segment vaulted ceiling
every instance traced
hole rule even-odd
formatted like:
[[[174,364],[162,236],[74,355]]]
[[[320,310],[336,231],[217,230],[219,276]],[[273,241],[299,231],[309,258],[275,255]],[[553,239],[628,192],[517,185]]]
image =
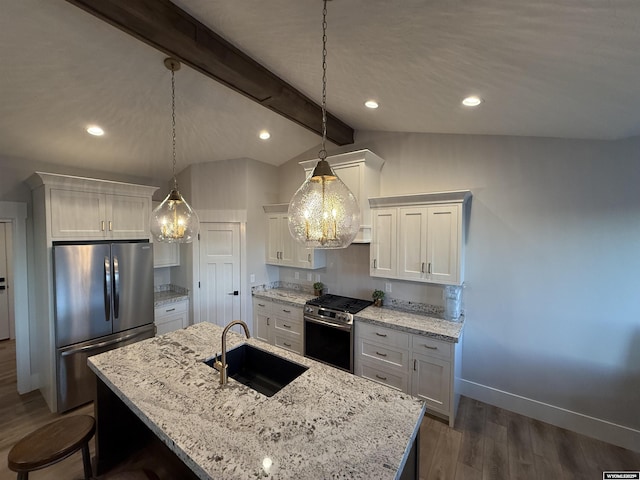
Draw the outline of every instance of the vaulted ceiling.
[[[332,0],[328,6],[328,110],[354,130],[388,131],[539,136],[574,138],[617,139],[640,134],[640,97],[635,88],[640,76],[640,3],[636,0],[468,0],[444,1]],[[163,178],[170,176],[170,74],[163,64],[166,54],[63,0],[0,0],[0,93],[0,157],[35,160],[96,170],[112,170],[142,177]],[[178,170],[191,163],[248,157],[276,166],[319,145],[319,135],[186,66],[176,73]],[[321,0],[277,0],[263,1],[173,0],[175,4],[315,102],[321,102]],[[484,103],[473,110],[460,105],[461,98],[473,94],[483,97]],[[94,122],[107,131],[102,138],[89,137],[83,129]],[[377,110],[366,109],[362,103],[372,97],[381,104]],[[271,140],[259,140],[258,131],[270,130]]]

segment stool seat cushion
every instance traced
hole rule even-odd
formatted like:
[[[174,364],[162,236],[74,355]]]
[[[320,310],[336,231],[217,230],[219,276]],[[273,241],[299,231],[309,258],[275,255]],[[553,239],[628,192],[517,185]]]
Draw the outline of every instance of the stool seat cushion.
[[[83,415],[65,417],[44,426],[27,435],[14,445],[8,455],[8,465],[11,470],[18,472],[27,472],[43,468],[59,461],[79,450],[88,442],[95,432],[95,419],[91,416]]]

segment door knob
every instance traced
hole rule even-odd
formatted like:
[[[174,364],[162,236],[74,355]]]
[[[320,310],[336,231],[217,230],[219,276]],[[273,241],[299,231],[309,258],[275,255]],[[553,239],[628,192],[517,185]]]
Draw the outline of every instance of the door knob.
[[[227,294],[229,295],[237,296],[239,295],[239,291],[235,290],[237,291],[234,291],[230,293]]]

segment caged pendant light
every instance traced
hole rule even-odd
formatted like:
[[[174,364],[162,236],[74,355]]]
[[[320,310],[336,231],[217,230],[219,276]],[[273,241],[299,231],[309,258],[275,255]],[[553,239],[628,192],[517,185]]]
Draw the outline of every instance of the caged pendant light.
[[[288,211],[288,223],[290,232],[294,239],[308,248],[331,249],[344,248],[351,244],[359,231],[360,221],[360,211],[356,198],[344,183],[336,175],[327,161],[326,142],[327,117],[326,108],[326,58],[327,0],[323,0],[322,43],[322,140],[318,163],[312,173],[292,197]]]
[[[150,228],[154,241],[170,243],[191,243],[198,233],[199,227],[199,221],[198,216],[179,193],[176,175],[176,135],[175,112],[175,71],[179,70],[181,66],[177,60],[172,58],[166,58],[163,63],[171,71],[172,113],[172,144],[173,166],[173,187],[171,191],[161,204],[152,211],[150,222]]]

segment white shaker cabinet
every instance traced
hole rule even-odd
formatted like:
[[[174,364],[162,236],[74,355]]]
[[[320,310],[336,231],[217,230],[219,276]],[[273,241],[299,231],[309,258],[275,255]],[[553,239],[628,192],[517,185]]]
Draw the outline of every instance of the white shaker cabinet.
[[[269,344],[277,346],[301,355],[303,354],[303,314],[302,307],[296,307],[282,304],[261,299],[254,298],[253,304],[254,310],[254,337]]]
[[[326,256],[324,251],[320,250],[306,248],[294,240],[290,233],[288,225],[288,204],[275,204],[262,206],[266,214],[267,222],[266,264],[268,264],[308,269],[316,269],[326,267]]]
[[[116,195],[89,191],[71,190],[52,188],[50,192],[50,205],[51,237],[69,239],[118,239],[147,238],[149,234],[150,196]]]
[[[371,198],[373,221],[373,239],[370,251],[370,276],[451,285],[460,285],[464,280],[464,229],[465,202],[470,196],[470,191],[459,191],[389,197]]]
[[[458,343],[452,343],[423,335],[409,333],[391,328],[355,321],[354,364],[355,374],[425,400],[429,412],[448,418],[449,426],[453,426],[460,394],[456,386],[456,378],[460,377],[461,361],[461,337]]]
[[[156,327],[156,335],[161,335],[178,329],[185,328],[189,325],[188,308],[189,299],[186,299],[156,307],[154,313],[154,320]]]

